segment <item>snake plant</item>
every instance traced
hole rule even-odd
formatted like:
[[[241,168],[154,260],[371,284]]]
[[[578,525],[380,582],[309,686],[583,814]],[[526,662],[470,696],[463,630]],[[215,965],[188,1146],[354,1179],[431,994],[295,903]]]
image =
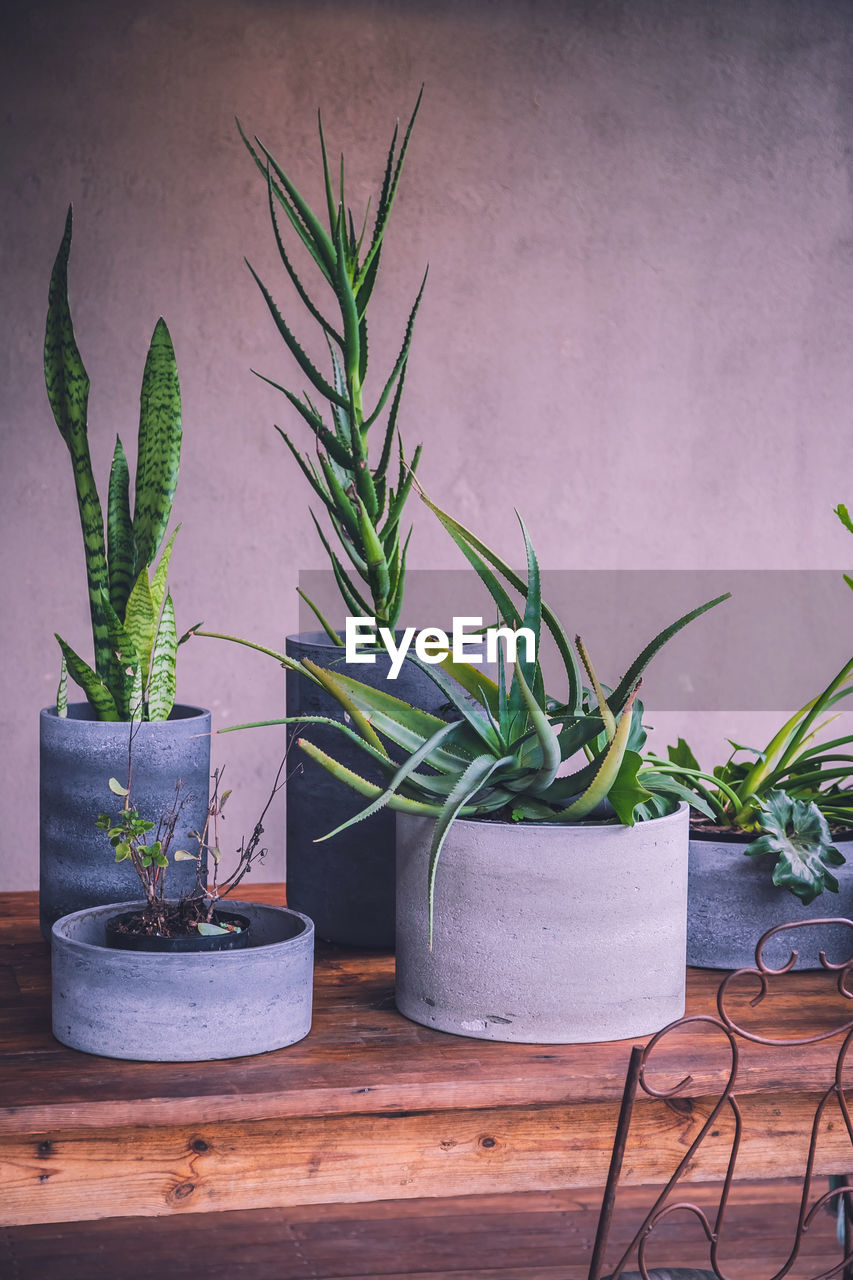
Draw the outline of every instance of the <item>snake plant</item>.
[[[674,779],[700,799],[717,827],[754,836],[743,850],[750,857],[772,852],[778,856],[772,875],[774,885],[784,887],[808,905],[825,889],[838,892],[838,884],[830,869],[845,862],[832,843],[830,824],[838,828],[853,827],[853,790],[849,786],[853,761],[853,733],[827,741],[816,741],[817,736],[836,716],[823,717],[853,692],[853,659],[841,668],[822,692],[791,716],[763,749],[748,748],[730,740],[732,751],[726,762],[704,773],[684,738],[668,748],[668,759],[647,756],[646,765],[651,771]]]
[[[281,392],[315,435],[316,461],[300,452],[286,432],[275,426],[323,506],[349,567],[338,557],[313,510],[312,519],[329,559],[343,601],[350,614],[375,616],[379,624],[394,628],[401,609],[409,533],[401,540],[401,516],[422,451],[419,444],[408,463],[404,457],[398,420],[414,325],[426,280],[426,273],[408,317],[400,349],[375,400],[367,407],[365,389],[368,366],[367,311],[378,276],[382,248],[420,100],[420,94],[398,150],[398,128],[394,130],[369,241],[366,210],[360,234],[345,195],[344,160],[341,155],[339,185],[334,188],[321,120],[318,115],[320,146],[326,198],[325,220],[312,209],[282,167],[257,137],[252,144],[237,121],[239,132],[265,183],[276,247],[287,277],[329,350],[329,371],[325,375],[310,357],[252,265],[246,262],[260,289],[279,334],[311,388],[300,395],[268,377],[257,375]],[[331,292],[337,314],[328,319],[297,275],[287,240],[303,245],[318,275]],[[368,432],[386,410],[383,440],[377,461],[368,458]],[[301,593],[333,641],[341,640],[314,603]],[[396,489],[389,474],[395,446],[399,457]]]
[[[64,233],[51,276],[44,351],[46,389],[56,423],[71,456],[84,544],[95,663],[91,667],[57,634],[63,661],[56,708],[61,716],[67,713],[67,673],[82,688],[100,720],[167,719],[174,703],[177,646],[188,636],[177,638],[173,603],[165,582],[176,529],[167,543],[154,573],[149,575],[168,526],[178,475],[182,432],[180,392],[174,350],[164,319],[157,320],[147,355],[142,382],[133,516],[130,511],[130,476],[121,438],[116,439],[109,479],[106,529],[89,451],[88,426],[89,379],[76,343],[68,299],[68,267],[72,234],[72,211],[69,205]]]
[[[428,885],[431,920],[436,870],[443,844],[455,818],[492,816],[517,821],[575,823],[583,820],[633,822],[672,811],[687,793],[677,780],[658,772],[647,776],[640,753],[646,739],[637,694],[643,670],[664,644],[691,621],[728,597],[720,596],[680,618],[649,642],[612,691],[601,686],[580,636],[572,647],[558,619],[541,598],[538,560],[526,529],[520,520],[527,560],[526,577],[519,576],[478,538],[423,496],[489,590],[503,626],[528,628],[535,638],[534,653],[518,658],[508,676],[501,661],[497,665],[497,680],[447,654],[439,666],[420,664],[445,694],[451,715],[446,720],[416,708],[382,690],[372,688],[335,669],[324,669],[306,659],[301,665],[276,653],[278,660],[312,678],[340,703],[349,723],[318,717],[303,717],[298,723],[329,724],[358,745],[388,778],[384,790],[301,737],[297,743],[306,754],[370,802],[359,813],[324,839],[368,817],[384,805],[401,811],[435,817]],[[567,684],[567,697],[562,703],[545,695],[538,645],[547,632],[558,650]],[[514,604],[508,589],[516,590],[523,599],[523,613]],[[402,753],[403,763],[394,760],[383,739]],[[579,766],[566,774],[562,768],[580,756]]]

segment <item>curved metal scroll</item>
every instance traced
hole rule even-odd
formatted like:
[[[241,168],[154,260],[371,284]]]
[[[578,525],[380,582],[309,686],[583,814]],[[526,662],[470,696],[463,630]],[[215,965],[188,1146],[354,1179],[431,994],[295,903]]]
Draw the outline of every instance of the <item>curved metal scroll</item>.
[[[608,1280],[619,1280],[633,1255],[643,1280],[650,1280],[648,1253],[653,1250],[655,1230],[664,1219],[679,1213],[697,1218],[708,1242],[710,1267],[718,1280],[730,1280],[720,1265],[719,1250],[742,1134],[742,1117],[735,1090],[740,1062],[739,1041],[774,1047],[806,1046],[842,1036],[832,1081],[817,1102],[811,1130],[795,1234],[790,1253],[779,1269],[762,1280],[780,1280],[789,1273],[799,1255],[803,1236],[823,1207],[844,1196],[849,1220],[853,1215],[853,1186],[839,1185],[810,1204],[818,1135],[823,1114],[833,1099],[838,1104],[851,1144],[851,1171],[853,1167],[853,1124],[841,1080],[853,1036],[853,1009],[849,1019],[810,1035],[787,1038],[768,1037],[744,1026],[731,1010],[735,989],[750,980],[758,982],[758,991],[748,1004],[755,1009],[770,993],[772,980],[792,971],[799,955],[794,949],[784,966],[773,968],[764,958],[769,939],[794,929],[843,926],[851,929],[851,957],[840,965],[828,961],[825,952],[819,952],[822,969],[836,975],[835,987],[844,1000],[853,1000],[853,992],[848,985],[853,967],[853,920],[830,918],[781,924],[766,932],[757,943],[755,967],[735,970],[721,981],[717,994],[717,1015],[689,1015],[678,1019],[654,1035],[645,1046],[633,1049],[588,1280],[600,1280],[606,1243],[636,1093],[639,1088],[651,1099],[672,1100],[692,1081],[689,1074],[672,1087],[659,1088],[650,1083],[651,1061],[662,1042],[687,1026],[704,1024],[720,1034],[729,1057],[727,1077],[707,1118],[611,1272]],[[712,1222],[702,1207],[687,1200],[670,1202],[670,1197],[707,1136],[724,1110],[730,1112],[734,1123],[726,1171]],[[853,1276],[853,1234],[847,1225],[844,1258],[811,1280],[827,1280],[838,1275]]]

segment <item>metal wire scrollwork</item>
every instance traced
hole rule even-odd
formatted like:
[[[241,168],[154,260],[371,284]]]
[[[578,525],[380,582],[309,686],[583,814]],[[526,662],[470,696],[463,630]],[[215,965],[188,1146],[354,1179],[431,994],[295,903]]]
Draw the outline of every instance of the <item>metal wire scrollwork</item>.
[[[648,1256],[656,1229],[662,1221],[679,1213],[698,1219],[709,1245],[709,1262],[717,1280],[730,1280],[721,1267],[719,1251],[742,1135],[742,1115],[735,1091],[740,1063],[740,1040],[771,1047],[805,1046],[844,1036],[836,1058],[833,1079],[817,1103],[812,1124],[794,1239],[787,1259],[767,1280],[780,1280],[789,1273],[799,1255],[804,1234],[824,1207],[845,1197],[845,1256],[834,1266],[811,1279],[826,1280],[843,1275],[853,1277],[853,1186],[838,1185],[811,1203],[814,1168],[820,1124],[829,1104],[836,1100],[851,1143],[851,1172],[853,1168],[853,1125],[843,1087],[843,1073],[853,1034],[853,1018],[809,1035],[790,1038],[769,1037],[749,1028],[731,1011],[734,990],[750,980],[758,982],[758,992],[749,1002],[750,1009],[761,1005],[771,988],[771,979],[782,977],[794,968],[799,954],[793,949],[786,964],[774,968],[765,959],[765,948],[772,938],[792,930],[846,926],[851,932],[851,956],[842,963],[831,963],[822,950],[819,959],[824,970],[836,974],[836,990],[845,1000],[853,1000],[853,992],[847,982],[853,978],[853,921],[836,918],[782,924],[766,932],[757,944],[755,967],[736,970],[724,977],[717,991],[717,1014],[690,1015],[674,1021],[632,1052],[588,1280],[600,1280],[604,1253],[637,1089],[652,1099],[672,1100],[693,1081],[689,1074],[671,1088],[657,1088],[649,1081],[651,1059],[662,1042],[687,1027],[704,1024],[720,1034],[729,1054],[728,1076],[706,1120],[609,1275],[612,1280],[619,1280],[634,1253],[642,1280],[651,1280]],[[669,1200],[705,1139],[725,1110],[732,1114],[733,1130],[726,1170],[712,1222],[702,1207],[688,1200]]]

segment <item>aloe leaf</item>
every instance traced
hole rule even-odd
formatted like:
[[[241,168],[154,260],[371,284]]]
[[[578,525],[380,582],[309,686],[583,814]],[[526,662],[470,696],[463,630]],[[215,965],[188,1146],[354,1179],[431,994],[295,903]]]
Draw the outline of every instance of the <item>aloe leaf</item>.
[[[325,318],[314,304],[300,280],[289,258],[281,235],[277,216],[275,211],[274,188],[270,173],[268,168],[267,173],[269,206],[271,221],[280,258],[288,275],[305,307],[329,337],[333,338],[339,345],[344,344],[341,336]]]
[[[117,721],[121,719],[112,694],[105,681],[74,652],[59,635],[54,635],[60,646],[69,674],[85,693],[88,700],[98,713],[98,719],[105,721]]]
[[[371,610],[354,584],[336,555],[332,549],[312,511],[311,516],[319,537],[330,560],[337,585],[349,613],[353,616],[367,616],[371,615]]]
[[[328,400],[339,405],[345,409],[349,408],[349,402],[338,394],[317,369],[299,343],[282,316],[269,291],[252,266],[246,258],[246,263],[262,294],[279,333],[299,366],[316,390]],[[299,408],[299,401],[293,396],[292,402]],[[278,388],[288,394],[282,386]]]
[[[526,584],[504,561],[493,552],[474,534],[434,504],[420,488],[420,497],[440,521],[487,586],[488,582],[469,553],[480,556],[500,572],[511,586],[526,595]],[[541,613],[559,651],[568,683],[567,705],[571,711],[581,711],[582,685],[576,658],[566,635],[559,621],[548,606],[542,601]],[[508,624],[512,615],[505,615],[497,598],[496,603]],[[518,612],[511,606],[516,617]]]
[[[464,662],[458,663],[454,661],[450,653],[439,664],[444,672],[455,681],[470,695],[476,698],[489,710],[492,715],[499,718],[499,686],[477,666]]]
[[[145,362],[140,402],[139,436],[133,521],[133,534],[136,551],[135,573],[143,566],[152,564],[164,536],[170,517],[178,476],[182,438],[180,389],[174,351],[168,328],[161,316],[155,327]]]
[[[382,793],[382,788],[359,775],[336,760],[302,737],[296,740],[298,747],[335,777],[360,794],[372,800]],[[388,806],[396,810],[424,816],[436,816],[441,809],[438,805],[417,801],[395,794],[388,800]],[[351,825],[358,819],[357,815],[346,825]]]
[[[320,416],[286,388],[269,377],[252,370],[255,376],[282,393],[297,410],[309,426],[319,441],[339,464],[346,468],[351,468],[353,460],[346,448],[324,422]],[[275,428],[283,435],[280,428]]]
[[[355,724],[361,736],[386,758],[388,753],[367,718],[341,685],[334,673],[317,665],[312,665],[312,671],[316,678],[336,699]]]
[[[415,475],[422,451],[422,445],[418,444],[414,452],[411,464],[406,466],[400,445],[400,456],[401,468],[404,472],[403,478],[389,505],[388,517],[383,530],[383,537],[388,537],[390,531],[396,528],[402,515],[402,511],[412,486],[415,482]]]
[[[379,461],[374,471],[374,475],[376,479],[384,477],[387,471],[395,437],[397,435],[399,451],[402,456],[402,445],[397,434],[397,424],[402,393],[405,382],[407,365],[403,367],[396,385],[392,402],[389,412]]]
[[[209,632],[193,629],[195,634],[203,637],[221,639],[258,651],[275,659],[283,668],[297,672],[305,678],[307,668],[301,663],[280,652],[230,634]],[[306,678],[319,686],[319,682],[310,670]],[[276,724],[281,723],[280,719],[263,723]]]
[[[616,731],[595,777],[581,796],[553,820],[561,822],[571,822],[587,816],[605,799],[616,782],[626,750],[631,727],[631,705],[636,695],[635,689],[627,699]]]
[[[372,521],[362,502],[358,503],[358,516],[359,532],[366,562],[368,579],[377,615],[385,616],[390,589],[390,575],[383,547]]]
[[[631,665],[617,687],[607,700],[608,705],[614,714],[618,714],[627,703],[628,697],[648,664],[664,645],[689,623],[731,597],[731,593],[727,592],[709,601],[686,614],[660,632],[642,651],[638,657]]]
[[[508,707],[511,716],[522,711],[532,687],[539,696],[539,706],[544,706],[544,690],[541,678],[537,681],[536,677],[539,666],[538,652],[540,635],[541,603],[540,576],[538,562],[525,525],[520,516],[516,513],[524,539],[527,562],[527,590],[525,596],[525,607],[522,626],[532,631],[534,638],[534,653],[532,659],[523,658],[516,664],[516,677],[521,670],[525,690],[516,678],[510,690]]]
[[[421,302],[428,274],[427,267],[408,319],[402,345],[396,362],[373,411],[364,422],[363,429],[367,429],[376,421],[407,362],[412,339],[415,319]]]
[[[834,510],[834,514],[836,514],[846,528],[853,534],[853,521],[845,504],[840,504]]]
[[[395,166],[394,156],[398,131],[395,127],[386,167],[386,171],[375,220],[371,245],[356,282],[359,287],[369,270],[373,259],[379,251],[396,194],[413,127],[423,95],[422,85],[415,106],[409,121]]]
[[[334,284],[343,322],[344,336],[343,348],[346,377],[356,396],[360,395],[361,381],[361,365],[360,320],[352,287],[348,274],[341,217],[339,221],[335,245],[336,252]]]
[[[129,468],[120,439],[117,435],[109,479],[107,519],[107,532],[109,599],[113,609],[119,617],[123,617],[133,582],[134,549],[133,532],[129,499]]]
[[[548,717],[536,701],[525,678],[522,663],[518,660],[515,665],[515,675],[516,685],[520,690],[534,729],[541,756],[541,765],[529,783],[529,791],[536,796],[554,781],[562,760],[559,744]]]
[[[436,875],[441,852],[449,830],[455,820],[471,802],[473,798],[498,769],[514,762],[511,756],[497,758],[493,755],[484,754],[473,759],[460,776],[442,808],[433,831],[429,858],[428,879],[429,945],[432,950],[434,934],[434,903]]]
[[[334,501],[324,488],[322,482],[313,467],[299,452],[285,432],[281,428],[274,424],[275,428],[288,447],[311,487],[327,508],[330,513],[334,513]]]
[[[278,196],[279,200],[293,226],[317,264],[330,280],[334,269],[334,248],[332,240],[311,208],[262,142],[256,136],[255,140],[266,158],[265,165],[249,142],[237,121],[239,131],[262,174],[266,175],[268,168],[272,168],[292,204]]]
[[[344,643],[340,636],[323,614],[318,607],[301,589],[297,587],[297,594],[302,598],[312,611],[329,638],[338,646],[343,647]]]
[[[92,470],[88,444],[87,419],[89,380],[76,343],[68,299],[68,265],[72,233],[72,209],[69,205],[63,238],[51,273],[44,348],[44,368],[47,393],[57,426],[67,446],[72,460],[79,513],[84,545],[96,672],[106,678],[110,664],[109,645],[101,601],[108,588],[103,515]]]
[[[410,656],[409,660],[419,667],[442,691],[448,700],[481,741],[493,752],[501,754],[503,750],[499,732],[481,711],[475,710],[465,695],[460,691],[455,682],[446,676],[441,668],[443,663],[439,665],[426,663],[416,656]]]
[[[56,696],[56,706],[57,716],[61,718],[67,718],[68,711],[67,692],[67,676],[68,672],[66,659],[63,652],[61,660],[60,676]]]
[[[601,714],[608,740],[612,739],[616,730],[616,722],[613,713],[608,705],[606,697],[597,678],[587,651],[580,636],[576,636],[575,644],[587,675],[592,685],[596,700],[598,709]]]
[[[171,595],[167,594],[163,606],[151,655],[148,689],[148,719],[158,721],[167,720],[173,708],[176,694],[176,673],[177,639],[174,610]]]

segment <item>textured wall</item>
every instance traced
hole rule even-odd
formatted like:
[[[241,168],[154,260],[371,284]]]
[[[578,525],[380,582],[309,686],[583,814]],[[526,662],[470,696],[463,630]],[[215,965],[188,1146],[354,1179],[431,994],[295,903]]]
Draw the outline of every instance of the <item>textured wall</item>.
[[[144,351],[157,315],[165,315],[176,343],[184,395],[185,444],[175,515],[183,522],[171,573],[180,627],[199,620],[276,645],[296,623],[296,573],[324,562],[307,522],[307,491],[271,424],[290,420],[283,400],[248,371],[293,376],[241,256],[278,281],[263,189],[235,134],[234,113],[267,141],[315,200],[319,195],[314,109],[322,105],[330,146],[347,150],[351,199],[358,207],[379,177],[394,117],[408,113],[422,80],[428,86],[386,252],[385,285],[371,339],[376,378],[392,351],[426,259],[432,268],[407,380],[406,439],[425,442],[423,477],[429,491],[513,558],[512,505],[526,513],[544,563],[552,568],[842,567],[853,555],[831,506],[853,499],[853,224],[849,177],[853,118],[853,6],[799,0],[410,1],[157,0],[137,6],[91,1],[6,0],[2,75],[2,530],[2,887],[29,887],[35,881],[37,709],[53,700],[57,668],[54,629],[88,652],[83,563],[70,468],[42,389],[41,352],[47,285],[68,199],[76,205],[71,295],[79,343],[92,381],[90,425],[95,466],[104,487],[115,430],[133,444]],[[267,716],[282,704],[283,674],[261,657],[197,639],[182,656],[180,696],[212,707],[217,724]],[[214,742],[237,790],[231,835],[260,808],[280,750],[276,730]],[[415,512],[414,566],[457,566],[456,552],[424,512]],[[282,875],[281,812],[270,823],[270,876]]]

